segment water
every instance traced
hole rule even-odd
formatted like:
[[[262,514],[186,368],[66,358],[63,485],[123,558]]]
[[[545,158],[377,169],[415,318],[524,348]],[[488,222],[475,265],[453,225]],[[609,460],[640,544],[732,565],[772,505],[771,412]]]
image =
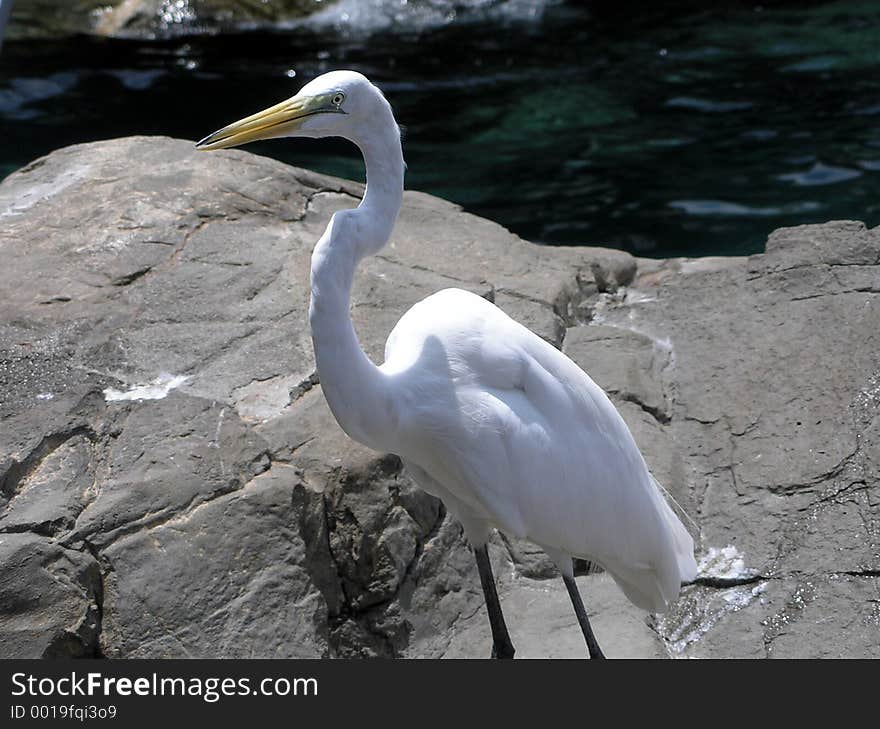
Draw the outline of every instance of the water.
[[[637,10],[625,3],[526,3],[422,2],[412,16],[400,0],[368,0],[375,22],[340,14],[284,29],[257,29],[219,35],[178,35],[156,40],[112,40],[82,37],[52,42],[9,41],[0,59],[0,175],[65,144],[132,134],[162,134],[193,139],[288,96],[317,73],[342,67],[358,69],[383,86],[403,125],[408,187],[439,195],[502,224],[526,238],[544,243],[608,245],[651,256],[740,254],[760,251],[769,232],[780,226],[842,218],[880,222],[880,3],[855,1],[755,7],[753,3],[664,3]],[[361,160],[345,142],[278,141],[250,145],[252,151],[345,177],[363,179]]]

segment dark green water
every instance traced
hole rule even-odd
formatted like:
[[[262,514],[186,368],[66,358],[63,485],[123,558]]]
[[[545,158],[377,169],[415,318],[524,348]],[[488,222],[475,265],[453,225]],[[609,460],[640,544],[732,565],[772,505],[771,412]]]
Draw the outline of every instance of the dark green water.
[[[0,173],[5,174],[34,158],[66,144],[132,134],[161,134],[196,139],[226,123],[291,95],[300,85],[322,71],[345,67],[361,70],[384,88],[406,130],[407,187],[434,193],[499,222],[526,238],[547,243],[610,245],[653,256],[728,254],[761,251],[767,234],[776,227],[845,217],[880,224],[880,2],[777,4],[761,9],[750,3],[657,3],[648,7],[620,1],[613,3],[552,3],[538,20],[454,23],[422,32],[410,27],[368,36],[298,30],[187,37],[152,42],[76,38],[61,42],[9,42],[0,57]],[[360,161],[344,142],[277,141],[251,145],[250,150],[345,177],[363,178]]]

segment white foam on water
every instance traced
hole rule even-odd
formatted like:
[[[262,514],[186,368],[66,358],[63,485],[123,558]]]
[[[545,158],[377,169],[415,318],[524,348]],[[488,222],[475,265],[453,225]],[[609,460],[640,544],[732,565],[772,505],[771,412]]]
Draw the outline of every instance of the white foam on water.
[[[713,594],[708,601],[689,611],[687,615],[689,619],[683,620],[673,629],[668,631],[668,626],[664,624],[664,618],[659,619],[658,627],[671,655],[677,657],[684,655],[687,649],[706,635],[725,616],[743,609],[749,605],[765,591],[768,582],[764,581],[754,585],[739,586],[723,590]]]
[[[658,630],[663,637],[672,656],[684,656],[688,648],[701,639],[724,617],[745,608],[764,593],[768,584],[766,580],[758,582],[687,594],[681,598],[681,610],[672,617],[660,616],[658,620]],[[745,556],[732,544],[720,548],[710,547],[698,562],[698,577],[735,580],[753,578],[757,571],[746,566]]]
[[[526,22],[539,19],[548,5],[555,4],[558,0],[339,0],[301,20],[294,20],[282,25],[303,25],[319,29],[333,28],[339,31],[355,35],[389,31],[425,31],[458,22],[489,20],[515,22]]]
[[[190,378],[181,375],[175,376],[163,373],[149,384],[133,386],[124,392],[113,388],[107,388],[103,390],[106,402],[121,401],[155,400],[164,398],[174,389],[180,386]]]
[[[651,303],[657,301],[656,296],[634,289],[626,288],[624,302],[627,305],[633,305],[647,303]]]
[[[698,564],[698,576],[726,579],[748,578],[754,575],[755,571],[746,567],[744,557],[733,544],[720,548],[710,547],[706,553],[702,556]]]

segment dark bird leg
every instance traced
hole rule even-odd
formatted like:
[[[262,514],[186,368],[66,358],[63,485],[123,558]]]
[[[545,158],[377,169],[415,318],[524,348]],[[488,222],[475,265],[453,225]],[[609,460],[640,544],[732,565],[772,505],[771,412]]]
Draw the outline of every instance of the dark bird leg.
[[[488,555],[487,545],[483,546],[474,549],[477,564],[489,617],[493,640],[492,658],[505,659],[510,659],[514,657],[515,650],[511,642],[503,616]]]
[[[585,609],[574,578],[564,575],[562,576],[570,597],[579,623],[587,645],[591,659],[604,659],[605,657],[600,648],[591,628]]]

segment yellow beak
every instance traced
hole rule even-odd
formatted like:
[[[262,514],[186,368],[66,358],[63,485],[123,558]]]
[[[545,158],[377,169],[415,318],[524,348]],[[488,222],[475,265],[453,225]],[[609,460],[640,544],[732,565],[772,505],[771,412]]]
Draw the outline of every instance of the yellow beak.
[[[344,113],[338,106],[331,103],[332,94],[316,96],[295,96],[278,104],[228,125],[206,137],[197,143],[196,148],[200,150],[216,150],[236,146],[257,140],[288,136],[295,132],[309,116],[321,113]]]

